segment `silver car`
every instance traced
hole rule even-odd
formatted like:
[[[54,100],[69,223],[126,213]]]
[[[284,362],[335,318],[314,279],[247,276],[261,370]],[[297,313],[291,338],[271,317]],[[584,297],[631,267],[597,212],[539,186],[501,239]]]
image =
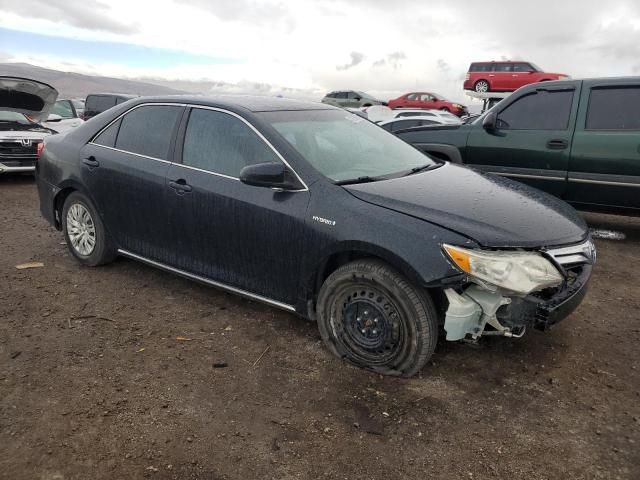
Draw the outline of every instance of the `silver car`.
[[[344,108],[347,107],[354,108],[369,107],[375,105],[386,105],[386,103],[371,96],[363,92],[350,90],[345,91],[336,91],[328,93],[322,100],[322,103]]]

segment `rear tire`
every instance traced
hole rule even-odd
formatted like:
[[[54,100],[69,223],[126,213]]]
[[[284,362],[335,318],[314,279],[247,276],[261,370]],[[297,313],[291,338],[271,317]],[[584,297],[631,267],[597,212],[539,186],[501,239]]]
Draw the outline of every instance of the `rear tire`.
[[[438,333],[438,317],[433,303],[427,292],[416,289],[398,272],[379,260],[363,260],[346,264],[334,271],[325,281],[320,290],[317,305],[319,331],[325,344],[331,352],[355,365],[385,375],[410,377],[421,370],[435,350]]]
[[[110,239],[94,206],[87,196],[79,192],[73,192],[66,199],[62,210],[61,221],[66,242],[70,252],[80,263],[89,266],[97,266],[111,262],[116,256],[116,248]]]
[[[479,93],[485,93],[490,91],[490,87],[489,83],[485,80],[480,80],[476,82],[474,86],[474,90]]]

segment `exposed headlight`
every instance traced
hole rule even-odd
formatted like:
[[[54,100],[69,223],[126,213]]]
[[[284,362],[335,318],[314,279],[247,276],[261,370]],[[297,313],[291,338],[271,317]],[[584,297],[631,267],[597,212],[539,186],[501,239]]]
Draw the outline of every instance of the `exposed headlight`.
[[[462,248],[444,244],[443,248],[455,265],[470,276],[491,284],[517,293],[526,294],[531,292],[558,285],[563,281],[563,277],[553,264],[539,253],[531,252],[487,251]]]

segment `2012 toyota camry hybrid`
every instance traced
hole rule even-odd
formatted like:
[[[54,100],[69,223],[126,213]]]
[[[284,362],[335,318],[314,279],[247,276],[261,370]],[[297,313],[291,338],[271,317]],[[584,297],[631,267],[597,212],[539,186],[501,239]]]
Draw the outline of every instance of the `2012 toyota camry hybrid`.
[[[156,97],[134,99],[107,111],[64,136],[48,138],[36,169],[42,215],[64,233],[70,251],[80,263],[94,267],[122,255],[278,307],[316,321],[325,344],[333,353],[357,365],[385,374],[410,376],[418,372],[433,353],[442,326],[448,340],[475,339],[483,335],[521,336],[528,327],[544,329],[570,314],[584,297],[596,253],[583,220],[565,203],[529,187],[446,162],[436,162],[384,130],[358,116],[328,105],[273,98],[245,97]]]

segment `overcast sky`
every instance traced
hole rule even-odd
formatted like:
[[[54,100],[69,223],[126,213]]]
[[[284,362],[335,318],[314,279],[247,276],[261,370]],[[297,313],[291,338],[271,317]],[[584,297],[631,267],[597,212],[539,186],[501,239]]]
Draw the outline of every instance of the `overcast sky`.
[[[452,99],[469,103],[462,90],[462,80],[471,61],[526,58],[548,71],[566,73],[574,77],[640,74],[640,1],[552,0],[523,1],[409,0],[158,0],[146,2],[130,0],[0,0],[0,61],[21,61],[68,71],[115,76],[217,81],[251,90],[257,85],[269,93],[291,92],[316,99],[332,89],[354,89],[366,91],[386,100],[411,90],[435,91]]]

